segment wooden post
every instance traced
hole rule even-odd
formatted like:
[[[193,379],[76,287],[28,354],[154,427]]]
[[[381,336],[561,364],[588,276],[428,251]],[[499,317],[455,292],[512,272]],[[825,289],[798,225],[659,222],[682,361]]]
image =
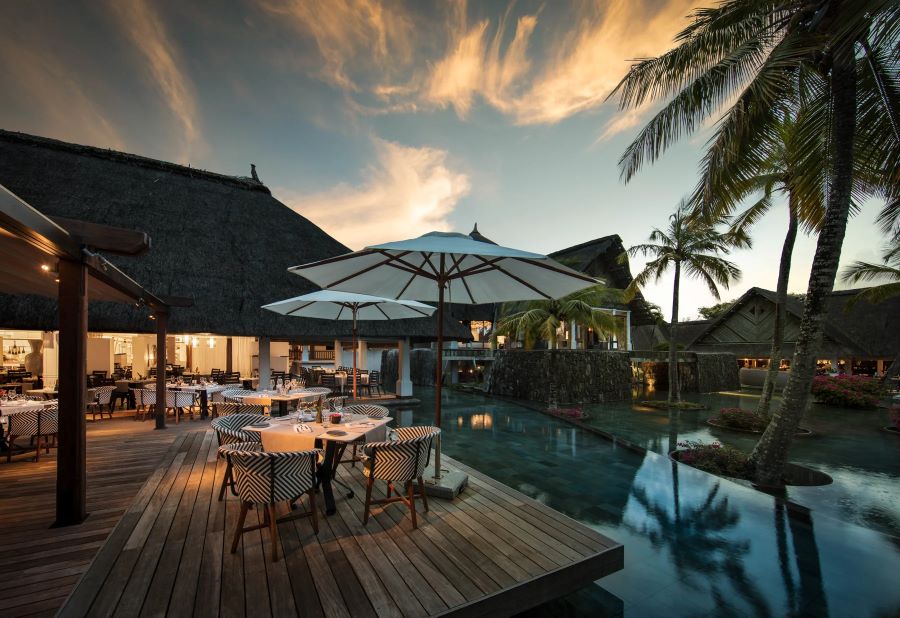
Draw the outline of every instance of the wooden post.
[[[226,373],[231,373],[233,370],[233,345],[231,337],[227,337],[226,344]]]
[[[165,420],[166,410],[166,347],[167,321],[168,313],[164,311],[156,311],[155,314],[157,329],[156,380],[156,394],[155,417],[156,429],[166,429],[166,424]]]
[[[269,337],[260,336],[258,339],[259,365],[259,381],[258,390],[267,390],[269,387],[269,383],[271,375],[271,369],[270,364],[271,360],[270,341]]]
[[[79,524],[86,518],[86,426],[84,409],[86,393],[86,350],[88,298],[86,266],[80,262],[60,260],[58,300],[59,312],[59,385],[58,390],[59,412],[56,499],[56,526]]]
[[[186,343],[185,341],[186,351],[186,369],[189,374],[193,371],[193,358],[191,341],[191,337],[186,337]]]

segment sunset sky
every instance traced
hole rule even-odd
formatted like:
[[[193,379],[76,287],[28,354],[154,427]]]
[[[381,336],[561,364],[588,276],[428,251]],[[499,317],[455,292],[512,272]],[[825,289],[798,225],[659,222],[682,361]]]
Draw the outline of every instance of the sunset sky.
[[[0,127],[178,162],[226,174],[249,175],[251,161],[274,195],[351,248],[414,236],[433,230],[469,232],[476,221],[481,232],[500,244],[546,253],[609,234],[619,234],[627,246],[644,241],[653,226],[664,227],[669,213],[696,182],[696,164],[716,118],[626,185],[618,178],[617,159],[651,110],[622,113],[604,99],[634,59],[665,52],[696,1],[662,0],[551,2],[399,2],[372,0],[235,0],[231,2],[164,0],[47,0],[5,2],[0,28]],[[774,289],[787,216],[778,209],[756,229],[754,250],[734,254],[745,278],[722,295],[731,300],[753,285]],[[850,224],[842,261],[877,260],[883,243],[873,223],[878,204],[870,203]],[[790,290],[804,292],[815,241],[805,236],[798,241]],[[683,283],[681,318],[695,316],[698,307],[715,302],[702,284]],[[646,289],[647,297],[669,313],[671,281]]]

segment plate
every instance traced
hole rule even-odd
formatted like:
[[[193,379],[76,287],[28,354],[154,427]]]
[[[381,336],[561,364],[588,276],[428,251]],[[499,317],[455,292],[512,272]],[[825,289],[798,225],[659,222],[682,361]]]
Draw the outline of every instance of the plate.
[[[324,433],[335,436],[343,436],[347,435],[347,431],[337,430],[330,430]]]
[[[264,428],[269,426],[269,422],[256,422],[258,423],[253,423],[249,426],[256,428]]]

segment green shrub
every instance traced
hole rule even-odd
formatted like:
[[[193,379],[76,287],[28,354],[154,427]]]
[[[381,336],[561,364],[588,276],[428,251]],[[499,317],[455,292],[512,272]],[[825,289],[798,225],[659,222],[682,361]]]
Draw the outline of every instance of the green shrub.
[[[764,431],[770,420],[764,415],[758,413],[754,410],[745,410],[738,408],[721,408],[717,413],[711,416],[709,420],[715,423],[729,428],[750,431]]]

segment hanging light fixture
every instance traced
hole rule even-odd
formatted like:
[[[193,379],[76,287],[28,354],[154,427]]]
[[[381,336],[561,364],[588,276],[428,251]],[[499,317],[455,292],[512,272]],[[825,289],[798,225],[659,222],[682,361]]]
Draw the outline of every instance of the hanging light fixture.
[[[194,348],[198,347],[199,341],[197,337],[195,336],[191,338],[191,346]]]
[[[209,337],[208,340],[208,345],[210,349],[211,349],[215,348],[216,342],[214,337]]]

